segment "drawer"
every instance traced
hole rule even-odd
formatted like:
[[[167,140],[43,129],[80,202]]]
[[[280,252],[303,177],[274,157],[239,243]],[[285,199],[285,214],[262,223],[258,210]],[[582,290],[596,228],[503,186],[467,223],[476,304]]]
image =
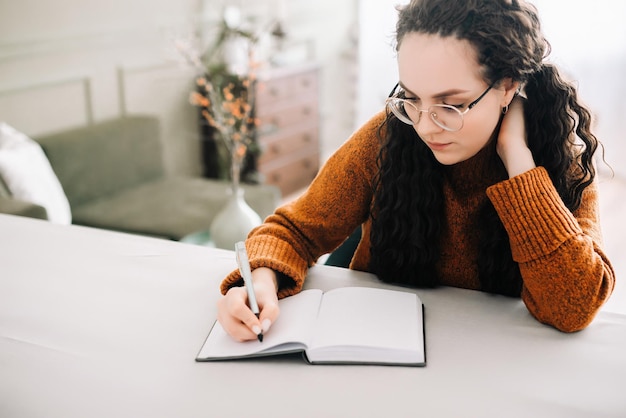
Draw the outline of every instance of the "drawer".
[[[316,175],[319,169],[319,151],[306,155],[301,154],[301,156],[292,160],[288,160],[284,165],[270,164],[259,167],[259,171],[265,176],[265,184],[278,186],[284,196],[292,193],[309,185]]]
[[[274,78],[259,81],[256,93],[256,100],[257,108],[261,109],[267,106],[271,106],[278,102],[285,101],[292,101],[302,96],[306,96],[310,95],[316,97],[318,93],[318,79],[316,71],[309,71],[299,74]]]
[[[316,123],[308,126],[300,126],[284,129],[274,134],[263,136],[258,139],[262,152],[258,160],[259,165],[261,165],[289,155],[296,154],[301,150],[305,148],[309,148],[313,147],[318,148],[319,129]]]
[[[259,128],[260,132],[271,132],[277,129],[281,129],[288,126],[310,122],[318,123],[318,102],[316,98],[311,100],[303,101],[296,103],[290,102],[280,107],[268,108],[258,107],[257,116],[259,120]]]

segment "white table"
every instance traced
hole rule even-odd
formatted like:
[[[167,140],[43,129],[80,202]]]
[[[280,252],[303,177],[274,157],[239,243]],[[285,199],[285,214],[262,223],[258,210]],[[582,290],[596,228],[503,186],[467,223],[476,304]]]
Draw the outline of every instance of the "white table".
[[[0,215],[0,417],[333,417],[399,417],[406,416],[449,417],[626,417],[626,316],[602,311],[591,326],[579,333],[565,334],[535,322],[519,300],[452,288],[417,291],[426,306],[427,368],[368,366],[311,366],[297,357],[197,364],[194,359],[216,315],[219,282],[235,265],[234,252],[79,227],[62,227],[43,221]],[[327,266],[312,268],[307,287],[329,288],[356,285],[385,287],[370,275]]]

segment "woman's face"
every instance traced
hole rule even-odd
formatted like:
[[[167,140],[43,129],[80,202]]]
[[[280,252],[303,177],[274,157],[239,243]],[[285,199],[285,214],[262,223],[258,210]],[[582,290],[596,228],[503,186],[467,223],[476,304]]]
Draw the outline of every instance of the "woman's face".
[[[455,106],[463,113],[469,104],[477,99],[489,86],[481,76],[481,68],[477,60],[476,52],[469,42],[451,37],[413,33],[409,33],[403,38],[398,51],[398,60],[400,85],[406,91],[405,96],[419,109],[427,110],[429,106],[436,104],[445,104]],[[490,139],[499,120],[502,108],[507,104],[505,90],[497,84],[471,109],[463,115],[463,127],[455,132],[446,131],[434,123],[426,112],[422,112],[418,123],[413,125],[415,130],[441,164],[450,165],[465,161],[478,153]]]

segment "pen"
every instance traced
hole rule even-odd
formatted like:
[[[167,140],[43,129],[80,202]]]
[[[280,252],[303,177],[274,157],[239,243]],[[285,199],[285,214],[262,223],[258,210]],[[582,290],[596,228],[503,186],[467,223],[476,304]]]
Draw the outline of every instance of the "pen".
[[[256,298],[252,281],[251,270],[244,242],[240,241],[235,244],[236,257],[238,265],[238,267],[244,281],[245,286],[247,290],[248,300],[249,306],[252,311],[258,318],[260,313]],[[257,335],[259,342],[263,342],[263,334],[262,331]]]

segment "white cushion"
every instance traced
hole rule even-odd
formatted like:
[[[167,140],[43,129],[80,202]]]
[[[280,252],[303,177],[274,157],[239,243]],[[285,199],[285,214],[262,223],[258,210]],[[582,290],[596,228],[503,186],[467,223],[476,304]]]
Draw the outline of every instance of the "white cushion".
[[[4,122],[0,122],[0,175],[14,198],[40,205],[46,208],[49,221],[61,224],[71,224],[71,211],[69,203],[62,187],[40,145],[22,133],[16,130]]]

